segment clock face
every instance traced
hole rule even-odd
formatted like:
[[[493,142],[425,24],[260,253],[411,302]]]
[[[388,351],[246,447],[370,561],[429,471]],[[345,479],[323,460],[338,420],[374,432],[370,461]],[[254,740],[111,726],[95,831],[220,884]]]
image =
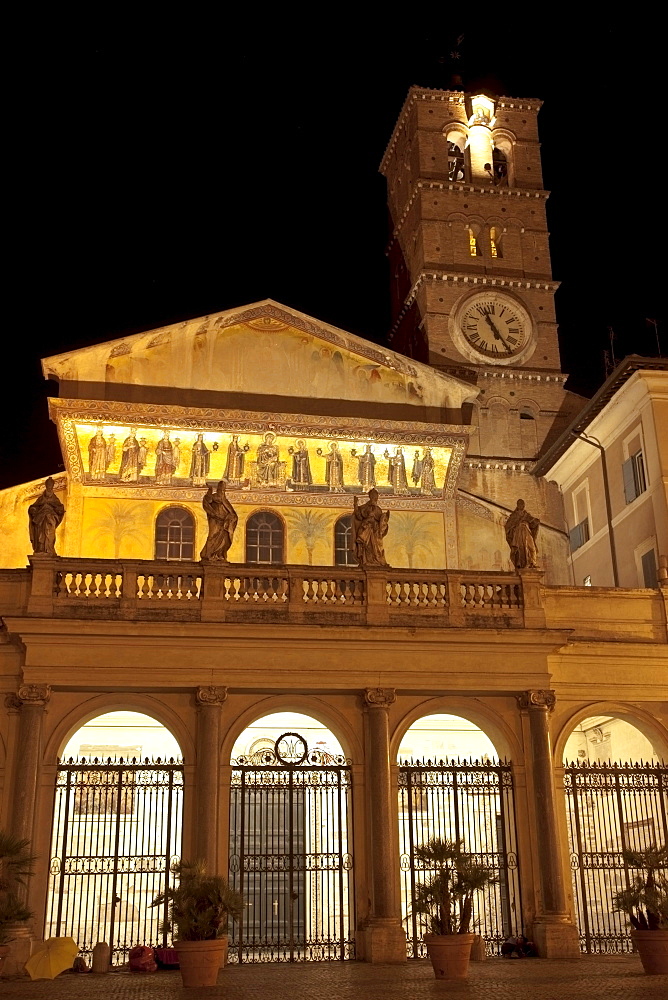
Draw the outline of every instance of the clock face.
[[[483,293],[470,298],[464,305],[460,313],[457,325],[468,347],[476,356],[485,358],[495,363],[505,363],[527,353],[531,334],[531,321],[525,309],[509,297],[498,293]]]

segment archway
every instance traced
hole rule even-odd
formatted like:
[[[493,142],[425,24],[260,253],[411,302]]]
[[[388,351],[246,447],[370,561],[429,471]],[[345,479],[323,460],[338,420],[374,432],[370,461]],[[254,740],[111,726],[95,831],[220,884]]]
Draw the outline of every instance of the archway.
[[[251,724],[237,739],[233,747],[230,805],[230,883],[242,893],[246,902],[243,918],[232,927],[229,960],[235,962],[313,961],[354,959],[354,943],[351,927],[354,911],[350,818],[351,796],[351,768],[335,735],[318,720],[300,713],[281,712],[267,715]]]
[[[438,713],[417,718],[401,738],[397,756],[399,767],[399,821],[402,910],[407,930],[408,957],[423,957],[426,953],[424,938],[430,927],[412,911],[416,887],[429,874],[415,858],[415,848],[433,838],[462,842],[465,851],[495,870],[497,881],[478,894],[474,902],[474,926],[484,939],[488,954],[498,954],[507,934],[521,932],[521,906],[517,854],[512,770],[509,762],[499,760],[496,748],[489,736],[469,720],[452,714]]]
[[[182,829],[183,769],[178,742],[170,732],[152,717],[135,712],[116,711],[97,716],[78,729],[67,741],[57,765],[45,936],[71,936],[78,942],[80,953],[89,956],[97,940],[111,944],[113,965],[124,964],[133,945],[144,944],[166,947],[169,941],[160,926],[166,914],[151,908],[152,899],[166,886],[172,862],[180,857]]]
[[[628,711],[607,711],[602,706],[599,711],[579,720],[565,736],[563,755],[565,792],[573,887],[582,950],[589,953],[616,953],[633,950],[627,918],[613,907],[614,893],[631,885],[636,873],[625,852],[642,851],[651,846],[668,843],[668,825],[666,801],[668,793],[668,770],[661,758],[661,735],[644,719],[636,718]]]

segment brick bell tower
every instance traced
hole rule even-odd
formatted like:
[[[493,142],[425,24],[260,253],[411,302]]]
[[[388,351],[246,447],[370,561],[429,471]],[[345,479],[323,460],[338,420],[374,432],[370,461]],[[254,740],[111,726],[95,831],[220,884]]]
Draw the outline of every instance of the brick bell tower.
[[[560,431],[584,400],[564,391],[565,374],[561,373],[554,300],[557,283],[552,279],[546,215],[547,192],[543,189],[537,119],[541,101],[415,88],[410,89],[380,168],[387,181],[392,232],[389,249],[392,289],[392,325],[390,337],[393,348],[474,383],[480,391],[471,416],[475,428],[468,455],[502,462],[531,463]]]

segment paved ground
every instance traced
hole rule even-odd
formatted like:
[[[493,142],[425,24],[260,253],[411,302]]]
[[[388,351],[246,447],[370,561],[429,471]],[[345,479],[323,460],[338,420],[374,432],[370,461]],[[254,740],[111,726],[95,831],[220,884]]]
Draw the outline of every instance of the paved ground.
[[[481,963],[472,963],[469,980],[460,984],[436,984],[428,961],[409,962],[404,966],[370,966],[363,963],[284,965],[231,966],[220,972],[218,986],[204,989],[182,990],[179,972],[164,972],[148,975],[118,972],[103,976],[88,974],[59,976],[55,981],[0,980],[0,997],[22,1000],[186,1000],[225,998],[232,1000],[423,1000],[427,998],[465,998],[469,1000],[653,1000],[668,1000],[668,976],[644,977],[637,955],[605,957],[588,956],[568,961],[491,959]]]

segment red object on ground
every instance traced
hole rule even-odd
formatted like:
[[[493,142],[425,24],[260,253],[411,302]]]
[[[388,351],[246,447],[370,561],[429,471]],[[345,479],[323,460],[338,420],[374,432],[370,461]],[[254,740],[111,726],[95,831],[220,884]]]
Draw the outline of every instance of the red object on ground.
[[[129,966],[131,972],[149,973],[157,971],[157,965],[154,959],[154,949],[147,946],[137,946],[129,952]]]

